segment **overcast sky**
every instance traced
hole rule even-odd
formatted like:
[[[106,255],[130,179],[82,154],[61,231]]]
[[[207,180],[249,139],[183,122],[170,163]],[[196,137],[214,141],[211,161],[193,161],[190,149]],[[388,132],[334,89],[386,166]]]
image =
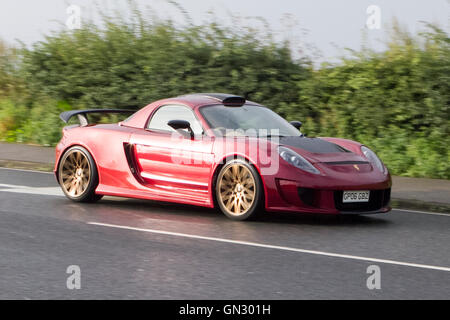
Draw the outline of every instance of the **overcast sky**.
[[[422,28],[421,21],[436,23],[448,32],[450,28],[450,0],[303,0],[190,0],[178,1],[189,14],[195,24],[208,19],[208,11],[214,12],[215,16],[226,24],[232,24],[230,15],[239,16],[253,25],[262,25],[258,20],[244,17],[260,16],[266,19],[279,37],[292,39],[300,47],[306,43],[312,44],[320,50],[323,60],[330,60],[344,53],[343,48],[359,49],[366,33],[365,38],[369,45],[378,50],[383,49],[382,42],[386,37],[386,29],[394,17],[412,33]],[[94,7],[92,0],[0,0],[0,38],[11,43],[18,39],[28,44],[41,40],[43,35],[63,27],[68,18],[66,10],[70,4],[78,5],[82,8],[81,19],[95,18],[92,14]],[[183,23],[184,19],[178,10],[166,0],[135,0],[142,7],[151,6],[153,12],[161,17],[169,16],[179,23]],[[369,16],[366,11],[371,4],[380,7],[381,29],[367,29],[366,22]],[[96,0],[102,10],[115,7],[124,7],[126,0]]]

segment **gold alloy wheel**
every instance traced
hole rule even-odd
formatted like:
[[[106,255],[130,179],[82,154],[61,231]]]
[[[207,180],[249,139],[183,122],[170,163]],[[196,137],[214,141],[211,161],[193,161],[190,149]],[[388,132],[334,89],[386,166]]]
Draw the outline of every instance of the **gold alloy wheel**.
[[[246,166],[236,163],[231,165],[223,172],[219,178],[219,198],[224,208],[230,215],[239,216],[244,214],[251,208],[253,203],[255,200],[256,185],[255,180],[250,170]]]
[[[65,192],[70,196],[76,198],[81,196],[85,192],[88,187],[91,175],[91,171],[89,161],[87,157],[84,153],[77,149],[71,151],[64,157],[62,166],[60,170],[60,179],[61,185]]]

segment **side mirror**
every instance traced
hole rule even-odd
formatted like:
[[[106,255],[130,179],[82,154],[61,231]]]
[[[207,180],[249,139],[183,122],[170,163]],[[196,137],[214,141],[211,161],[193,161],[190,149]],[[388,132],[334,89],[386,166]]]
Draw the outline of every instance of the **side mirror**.
[[[300,129],[302,125],[302,122],[298,121],[292,121],[289,123],[297,129]]]
[[[191,127],[189,122],[185,120],[171,120],[166,124],[171,127],[175,130],[186,129],[189,131],[190,137],[192,140],[194,137],[194,133]]]

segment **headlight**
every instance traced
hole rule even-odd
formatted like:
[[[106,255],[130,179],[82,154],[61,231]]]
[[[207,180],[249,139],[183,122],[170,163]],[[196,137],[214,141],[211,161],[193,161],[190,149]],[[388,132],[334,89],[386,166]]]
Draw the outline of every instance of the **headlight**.
[[[280,157],[286,161],[290,164],[302,170],[315,174],[319,174],[321,172],[317,169],[309,162],[301,156],[289,148],[280,146],[278,150]]]
[[[364,146],[361,146],[361,150],[367,159],[381,171],[381,172],[385,173],[385,168],[382,162],[381,161],[373,151],[368,148]]]

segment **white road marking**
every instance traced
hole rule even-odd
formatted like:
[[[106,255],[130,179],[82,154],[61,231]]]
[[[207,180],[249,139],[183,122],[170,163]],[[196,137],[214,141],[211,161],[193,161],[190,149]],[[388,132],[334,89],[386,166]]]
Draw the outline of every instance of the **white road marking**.
[[[6,184],[0,184],[0,192],[22,193],[25,194],[47,195],[58,196],[64,196],[64,195],[60,187],[33,187],[16,185]]]
[[[51,174],[54,175],[54,173],[52,172],[40,171],[36,170],[22,169],[10,168],[4,167],[0,167],[0,169],[5,170],[10,170],[19,171],[35,173],[47,174]]]
[[[409,212],[414,213],[425,214],[432,215],[445,216],[450,217],[450,214],[444,213],[433,212],[421,211],[414,210],[402,209],[393,208],[392,210],[395,211]]]
[[[196,235],[152,229],[146,229],[127,226],[109,224],[94,222],[87,222],[87,224],[92,225],[107,227],[137,231],[158,234],[180,237],[204,240],[235,244],[272,249],[287,251],[317,255],[349,259],[363,261],[396,265],[443,271],[450,272],[450,267],[446,267],[429,265],[412,263],[390,260],[342,254],[333,253],[321,251],[311,250],[289,247],[259,243],[236,240]]]

